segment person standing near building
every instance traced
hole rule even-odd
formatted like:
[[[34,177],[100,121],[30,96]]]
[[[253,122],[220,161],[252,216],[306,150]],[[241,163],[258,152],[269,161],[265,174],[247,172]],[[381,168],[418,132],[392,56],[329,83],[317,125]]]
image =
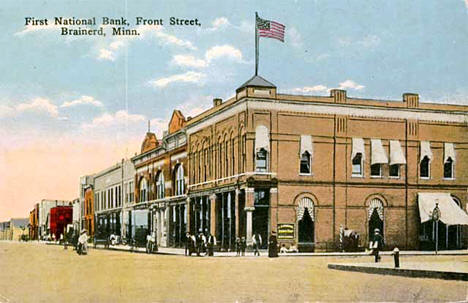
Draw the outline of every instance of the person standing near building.
[[[247,238],[243,237],[241,239],[241,252],[242,256],[245,256],[246,244],[246,239]]]
[[[237,237],[235,241],[236,255],[236,256],[240,256],[241,246],[241,241],[239,237]]]
[[[208,237],[208,245],[207,243],[208,250],[208,256],[213,256],[214,254],[214,247],[216,244],[216,238],[210,233]]]
[[[278,257],[278,253],[277,246],[278,246],[277,239],[275,232],[273,231],[270,236],[269,238],[268,247],[268,255],[270,258],[274,257]]]
[[[187,232],[185,236],[184,246],[185,250],[185,256],[187,256],[189,252],[189,248],[191,240],[191,238],[190,233]]]
[[[260,248],[262,244],[262,240],[261,235],[256,232],[255,232],[252,238],[253,248],[254,252],[254,256],[258,255],[259,256],[260,256],[259,249]]]
[[[379,229],[377,227],[374,231],[373,244],[373,253],[375,257],[375,261],[376,263],[380,261],[381,257],[380,258],[379,252],[382,248],[383,250],[384,242],[384,241]]]

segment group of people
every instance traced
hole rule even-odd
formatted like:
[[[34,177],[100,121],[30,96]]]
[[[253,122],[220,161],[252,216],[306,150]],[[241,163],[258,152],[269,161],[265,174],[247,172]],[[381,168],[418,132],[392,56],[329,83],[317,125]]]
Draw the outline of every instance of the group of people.
[[[194,252],[199,257],[202,253],[206,256],[214,256],[214,247],[216,244],[216,238],[211,233],[205,234],[200,232],[198,235],[193,235],[189,233],[186,233],[185,248],[185,256],[191,256]]]
[[[213,256],[216,243],[216,238],[210,233],[207,235],[201,232],[198,235],[194,234],[186,233],[185,250],[185,255],[190,256],[195,253],[198,257],[204,254],[204,256]],[[269,239],[268,244],[268,257],[278,257],[278,245],[276,236],[274,232],[273,232]],[[245,237],[237,237],[235,241],[236,256],[245,256],[246,246],[247,248],[247,242]],[[252,248],[255,256],[260,256],[260,249],[263,243],[261,235],[259,233],[255,232],[252,237]]]

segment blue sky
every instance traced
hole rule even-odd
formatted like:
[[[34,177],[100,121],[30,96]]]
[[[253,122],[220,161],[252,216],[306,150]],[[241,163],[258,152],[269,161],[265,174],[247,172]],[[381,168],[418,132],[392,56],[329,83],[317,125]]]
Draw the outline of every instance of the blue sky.
[[[171,1],[21,1],[5,0],[0,9],[0,41],[2,52],[0,83],[0,165],[4,170],[19,170],[21,166],[12,166],[11,162],[22,161],[12,156],[20,147],[33,158],[33,170],[40,171],[50,153],[68,154],[70,146],[91,146],[90,154],[77,153],[75,157],[104,159],[92,165],[82,165],[82,159],[73,159],[81,167],[69,172],[70,184],[78,183],[78,176],[101,169],[122,157],[131,155],[137,150],[146,130],[147,120],[152,120],[152,130],[161,133],[174,108],[179,108],[187,115],[194,115],[210,105],[213,97],[227,98],[233,95],[236,88],[254,74],[254,14],[256,10],[262,18],[278,21],[286,26],[286,43],[264,38],[260,41],[260,75],[277,85],[279,91],[300,94],[327,95],[330,88],[347,88],[349,96],[400,100],[403,92],[419,92],[422,101],[461,104],[468,104],[468,4],[467,0],[381,1],[327,1],[321,0],[299,1]],[[133,26],[135,16],[168,21],[171,16],[190,19],[198,18],[202,27],[140,27],[140,37],[62,37],[56,27],[24,27],[24,17],[51,18],[56,16],[84,18],[95,17],[127,17]],[[56,170],[52,175],[60,175],[64,163],[52,162]],[[5,177],[0,182],[0,191],[11,187]],[[64,190],[64,195],[75,196],[76,188]],[[37,191],[37,198],[46,193]]]

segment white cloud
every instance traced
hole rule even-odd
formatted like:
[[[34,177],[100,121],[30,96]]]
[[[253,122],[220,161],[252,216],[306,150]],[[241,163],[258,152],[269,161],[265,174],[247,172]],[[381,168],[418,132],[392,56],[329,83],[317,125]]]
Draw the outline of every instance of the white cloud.
[[[216,18],[212,23],[212,27],[207,30],[209,30],[213,31],[218,30],[222,28],[230,25],[230,24],[229,20],[225,17],[218,17],[220,18]]]
[[[368,48],[373,48],[379,45],[381,40],[378,36],[374,35],[367,35],[362,39],[357,41],[357,43],[363,47]]]
[[[15,33],[14,35],[17,36],[23,36],[27,34],[34,33],[42,32],[53,31],[54,30],[58,32],[61,28],[63,26],[52,24],[48,25],[33,25],[35,26],[30,25],[24,26],[22,30]]]
[[[340,83],[339,85],[339,89],[351,89],[360,90],[366,87],[364,86],[359,84],[351,80],[345,80],[345,81]]]
[[[155,133],[157,138],[160,139],[162,138],[163,134],[163,132],[167,130],[169,121],[167,119],[155,118],[150,120],[151,130],[151,132]]]
[[[124,125],[127,123],[134,123],[144,121],[146,118],[142,115],[136,114],[130,114],[124,110],[120,110],[113,114],[111,113],[105,113],[102,115],[93,119],[91,123],[84,123],[80,126],[85,129],[97,128],[101,128],[119,125]]]
[[[192,71],[189,71],[183,74],[178,74],[167,77],[156,79],[158,80],[152,80],[148,83],[154,87],[161,88],[165,87],[171,83],[178,82],[192,83],[196,83],[198,84],[202,82],[206,75],[203,73],[196,72]]]
[[[239,62],[243,62],[242,52],[238,49],[230,45],[221,45],[219,46],[215,46],[209,49],[205,52],[204,59],[200,59],[195,57],[191,55],[175,55],[172,60],[172,63],[180,66],[187,67],[203,68],[209,66],[212,61],[221,58],[227,58]]]
[[[202,59],[198,59],[191,55],[175,55],[172,60],[172,63],[180,66],[200,68],[208,66],[206,61]]]
[[[188,101],[177,107],[184,115],[186,117],[194,117],[205,111],[211,107],[212,105],[213,96],[209,95],[205,96],[193,96],[189,97]]]
[[[197,49],[190,41],[184,40],[181,39],[173,35],[168,34],[164,32],[161,30],[153,32],[160,40],[162,43],[170,45],[174,45],[187,48],[192,50],[196,50]]]
[[[298,88],[294,88],[290,90],[291,92],[300,93],[308,93],[321,92],[325,92],[329,90],[329,88],[323,85],[316,85],[314,86],[306,86]]]
[[[16,106],[16,110],[19,112],[31,111],[34,112],[44,112],[48,114],[53,117],[58,117],[58,107],[54,104],[48,99],[44,98],[38,98],[35,98],[28,103],[21,103]]]
[[[286,30],[287,39],[292,46],[296,48],[301,48],[303,45],[302,37],[295,27],[291,27],[287,32]]]
[[[215,59],[222,57],[227,57],[234,60],[241,61],[242,61],[242,52],[234,47],[230,45],[223,45],[219,46],[215,46],[209,49],[205,54],[205,59],[208,63]]]
[[[114,61],[116,58],[116,56],[114,52],[108,49],[103,48],[99,50],[98,60],[103,60]]]
[[[71,107],[79,105],[92,105],[97,107],[101,107],[103,106],[102,102],[95,99],[91,96],[86,96],[84,95],[79,98],[71,101],[66,101],[59,107]]]
[[[464,0],[464,2],[467,9],[468,7],[468,0]]]
[[[0,118],[8,117],[13,115],[15,111],[12,107],[4,105],[0,105]]]

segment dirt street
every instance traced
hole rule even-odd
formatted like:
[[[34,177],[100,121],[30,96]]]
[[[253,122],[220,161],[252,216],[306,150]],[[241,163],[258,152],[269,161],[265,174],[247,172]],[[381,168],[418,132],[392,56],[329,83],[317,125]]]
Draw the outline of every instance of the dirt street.
[[[0,242],[0,302],[312,302],[401,301],[405,302],[460,301],[467,300],[468,286],[466,282],[410,278],[337,271],[327,269],[327,262],[370,262],[373,257],[347,258],[303,257],[283,257],[274,259],[247,257],[217,257],[213,258],[153,255],[103,250],[91,250],[88,256],[79,256],[70,248],[64,251],[63,247],[32,243],[10,243]],[[420,261],[450,262],[455,259],[459,262],[468,262],[468,257],[429,257],[410,257],[412,262]]]

